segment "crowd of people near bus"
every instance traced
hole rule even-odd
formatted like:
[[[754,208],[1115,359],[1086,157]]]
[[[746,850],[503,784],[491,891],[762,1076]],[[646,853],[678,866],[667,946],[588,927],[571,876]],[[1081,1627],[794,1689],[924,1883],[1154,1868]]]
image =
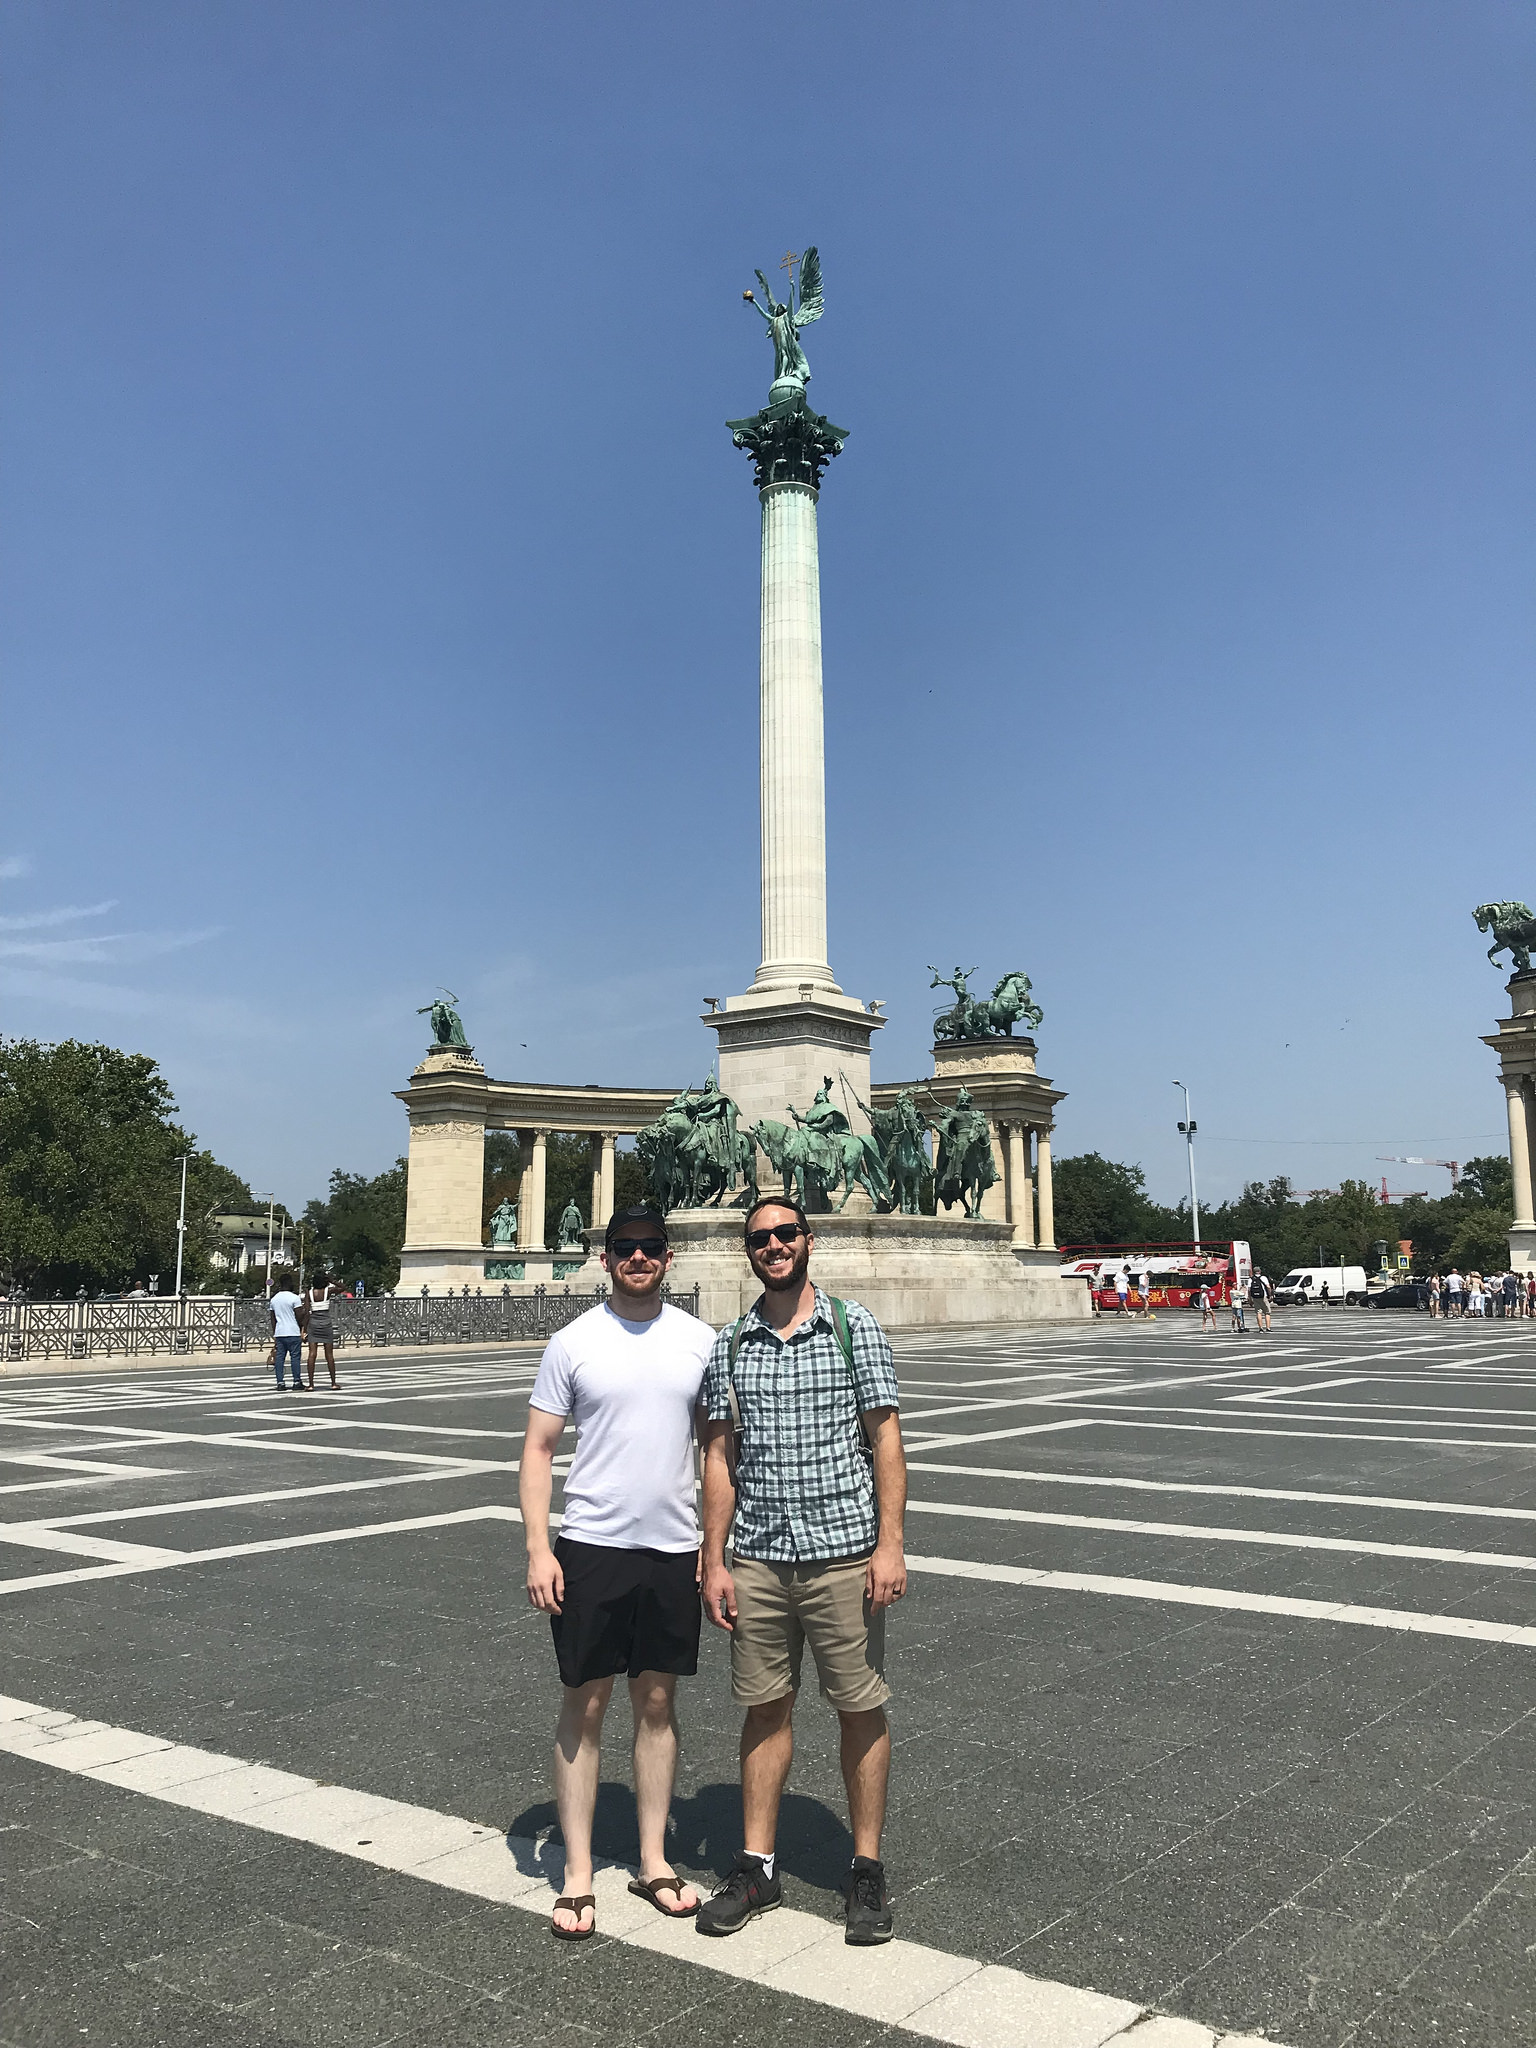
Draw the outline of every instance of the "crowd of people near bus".
[[[1536,1318],[1536,1270],[1522,1274],[1512,1271],[1486,1276],[1472,1271],[1464,1276],[1454,1266],[1447,1275],[1433,1274],[1427,1282],[1429,1311],[1432,1317],[1448,1319],[1479,1318],[1521,1319]]]
[[[1439,1319],[1536,1319],[1536,1270],[1485,1275],[1453,1268],[1446,1274],[1433,1273],[1424,1283],[1430,1316]],[[1217,1330],[1219,1308],[1228,1307],[1231,1331],[1246,1331],[1251,1311],[1256,1329],[1269,1331],[1275,1284],[1255,1265],[1246,1286],[1229,1275],[1224,1282],[1214,1278],[1202,1279],[1190,1295],[1189,1306],[1200,1310],[1202,1330]],[[1134,1269],[1128,1260],[1110,1280],[1118,1317],[1155,1319],[1155,1281],[1150,1269]],[[1314,1300],[1325,1309],[1344,1297],[1332,1297],[1326,1280]],[[1108,1310],[1097,1289],[1089,1289],[1096,1316]]]

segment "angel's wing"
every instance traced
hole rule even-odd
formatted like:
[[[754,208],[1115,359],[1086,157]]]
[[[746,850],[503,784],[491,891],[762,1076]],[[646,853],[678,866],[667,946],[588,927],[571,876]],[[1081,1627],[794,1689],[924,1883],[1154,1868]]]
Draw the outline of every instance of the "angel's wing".
[[[806,249],[801,262],[799,281],[799,305],[795,314],[796,327],[801,327],[822,317],[824,310],[821,275],[818,252],[815,246]]]

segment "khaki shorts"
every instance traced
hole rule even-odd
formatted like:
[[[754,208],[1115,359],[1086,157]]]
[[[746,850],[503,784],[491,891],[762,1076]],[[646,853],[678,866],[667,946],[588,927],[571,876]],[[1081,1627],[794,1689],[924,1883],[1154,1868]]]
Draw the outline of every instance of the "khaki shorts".
[[[809,1641],[823,1694],[834,1708],[850,1713],[880,1708],[891,1696],[883,1676],[885,1609],[872,1609],[864,1596],[867,1558],[793,1565],[735,1558],[732,1565],[738,1609],[731,1640],[732,1693],[740,1705],[763,1705],[800,1690],[803,1648]]]

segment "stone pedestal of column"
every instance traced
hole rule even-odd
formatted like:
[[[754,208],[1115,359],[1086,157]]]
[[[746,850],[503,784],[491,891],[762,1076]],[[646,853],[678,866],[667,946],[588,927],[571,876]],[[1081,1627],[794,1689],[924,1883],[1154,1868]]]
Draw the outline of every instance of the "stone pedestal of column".
[[[1536,1000],[1536,970],[1513,975],[1507,985],[1512,1012],[1484,1042],[1499,1054],[1501,1080],[1505,1089],[1513,1186],[1513,1216],[1509,1237],[1511,1267],[1520,1270],[1536,1266],[1536,1211],[1532,1187],[1533,1124],[1536,1120]]]
[[[434,1280],[441,1268],[472,1270],[481,1245],[487,1084],[484,1068],[463,1048],[433,1047],[415,1069],[409,1087],[397,1093],[409,1116],[406,1225],[400,1286],[409,1288],[418,1272]]]

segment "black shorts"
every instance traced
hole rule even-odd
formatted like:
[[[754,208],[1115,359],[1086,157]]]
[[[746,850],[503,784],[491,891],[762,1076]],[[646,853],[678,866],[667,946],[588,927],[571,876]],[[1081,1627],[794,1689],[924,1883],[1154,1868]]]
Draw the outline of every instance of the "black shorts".
[[[562,1684],[573,1688],[605,1677],[648,1670],[691,1677],[697,1670],[702,1613],[696,1577],[697,1553],[693,1550],[680,1553],[590,1545],[560,1536],[553,1547],[565,1580],[561,1614],[550,1617]]]

